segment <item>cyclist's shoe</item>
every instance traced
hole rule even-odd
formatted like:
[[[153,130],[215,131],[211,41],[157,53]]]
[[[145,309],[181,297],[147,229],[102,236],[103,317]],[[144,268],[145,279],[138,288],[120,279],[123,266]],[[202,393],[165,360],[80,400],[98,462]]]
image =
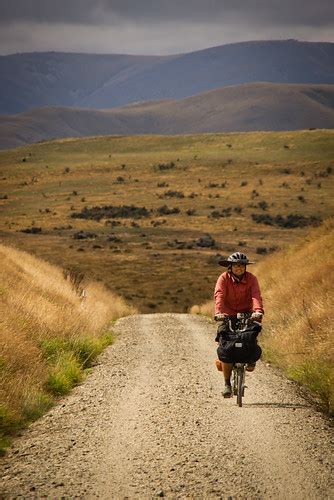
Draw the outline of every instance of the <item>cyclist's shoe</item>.
[[[216,367],[218,371],[222,372],[223,370],[222,363],[218,358],[215,362]]]
[[[223,392],[223,394],[222,392],[224,398],[228,398],[232,397],[232,389],[231,385],[230,385],[226,383],[225,382],[225,386]]]
[[[255,370],[256,364],[257,363],[248,363],[246,366],[246,371],[251,372]]]

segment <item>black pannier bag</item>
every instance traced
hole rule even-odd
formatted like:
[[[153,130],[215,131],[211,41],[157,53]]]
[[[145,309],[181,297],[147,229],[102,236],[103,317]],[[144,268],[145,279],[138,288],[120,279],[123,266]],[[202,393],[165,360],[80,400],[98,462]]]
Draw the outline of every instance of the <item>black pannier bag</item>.
[[[233,332],[229,329],[228,325],[223,324],[219,326],[217,334],[219,338],[219,345],[217,350],[217,354],[220,361],[231,363],[243,362],[248,363],[253,363],[260,359],[262,352],[261,348],[257,343],[257,337],[262,328],[260,324],[254,322],[249,325],[246,330]]]

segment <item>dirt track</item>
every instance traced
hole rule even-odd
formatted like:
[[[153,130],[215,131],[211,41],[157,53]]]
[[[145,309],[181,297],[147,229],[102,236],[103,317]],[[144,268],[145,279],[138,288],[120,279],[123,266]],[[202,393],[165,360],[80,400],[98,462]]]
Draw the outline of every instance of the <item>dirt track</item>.
[[[199,499],[206,498],[232,498],[317,499],[333,498],[333,475],[331,470],[332,436],[328,421],[297,393],[294,385],[276,374],[262,363],[249,376],[243,409],[236,407],[235,398],[225,401],[221,395],[223,379],[213,364],[215,358],[214,327],[207,320],[188,315],[159,314],[125,317],[117,323],[116,330],[121,333],[115,344],[104,353],[92,375],[58,406],[37,422],[17,440],[2,466],[2,492],[4,497],[23,496],[27,498],[54,497],[75,497],[115,499],[133,498],[146,499],[158,497]]]

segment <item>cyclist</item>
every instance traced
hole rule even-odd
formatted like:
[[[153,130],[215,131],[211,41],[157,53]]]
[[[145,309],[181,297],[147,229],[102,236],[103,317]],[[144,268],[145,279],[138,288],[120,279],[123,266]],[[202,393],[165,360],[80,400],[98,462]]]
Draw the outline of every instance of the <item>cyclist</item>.
[[[215,321],[223,321],[228,317],[236,318],[238,313],[251,312],[252,319],[260,323],[264,312],[261,294],[257,278],[245,269],[247,265],[252,264],[244,253],[236,252],[228,256],[227,260],[223,259],[218,262],[222,266],[227,267],[227,272],[223,272],[219,277],[216,284],[214,293],[215,305]],[[232,373],[233,361],[225,357],[223,361],[217,360],[216,365],[219,371],[223,371],[225,382],[225,386],[223,392],[223,397],[231,397],[232,393],[230,378]],[[255,368],[255,363],[248,363],[246,369],[252,372]],[[216,340],[218,342],[222,329],[218,328]],[[226,328],[229,327],[225,322]]]

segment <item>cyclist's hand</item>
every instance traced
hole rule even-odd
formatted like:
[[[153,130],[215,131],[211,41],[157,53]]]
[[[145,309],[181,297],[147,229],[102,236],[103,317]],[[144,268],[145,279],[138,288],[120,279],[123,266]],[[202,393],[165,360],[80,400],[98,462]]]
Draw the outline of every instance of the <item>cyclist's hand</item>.
[[[251,318],[253,321],[257,321],[257,322],[261,323],[263,315],[264,314],[259,311],[256,311],[252,313]]]
[[[215,321],[224,321],[227,317],[227,315],[223,313],[219,313],[215,315],[214,318]]]

